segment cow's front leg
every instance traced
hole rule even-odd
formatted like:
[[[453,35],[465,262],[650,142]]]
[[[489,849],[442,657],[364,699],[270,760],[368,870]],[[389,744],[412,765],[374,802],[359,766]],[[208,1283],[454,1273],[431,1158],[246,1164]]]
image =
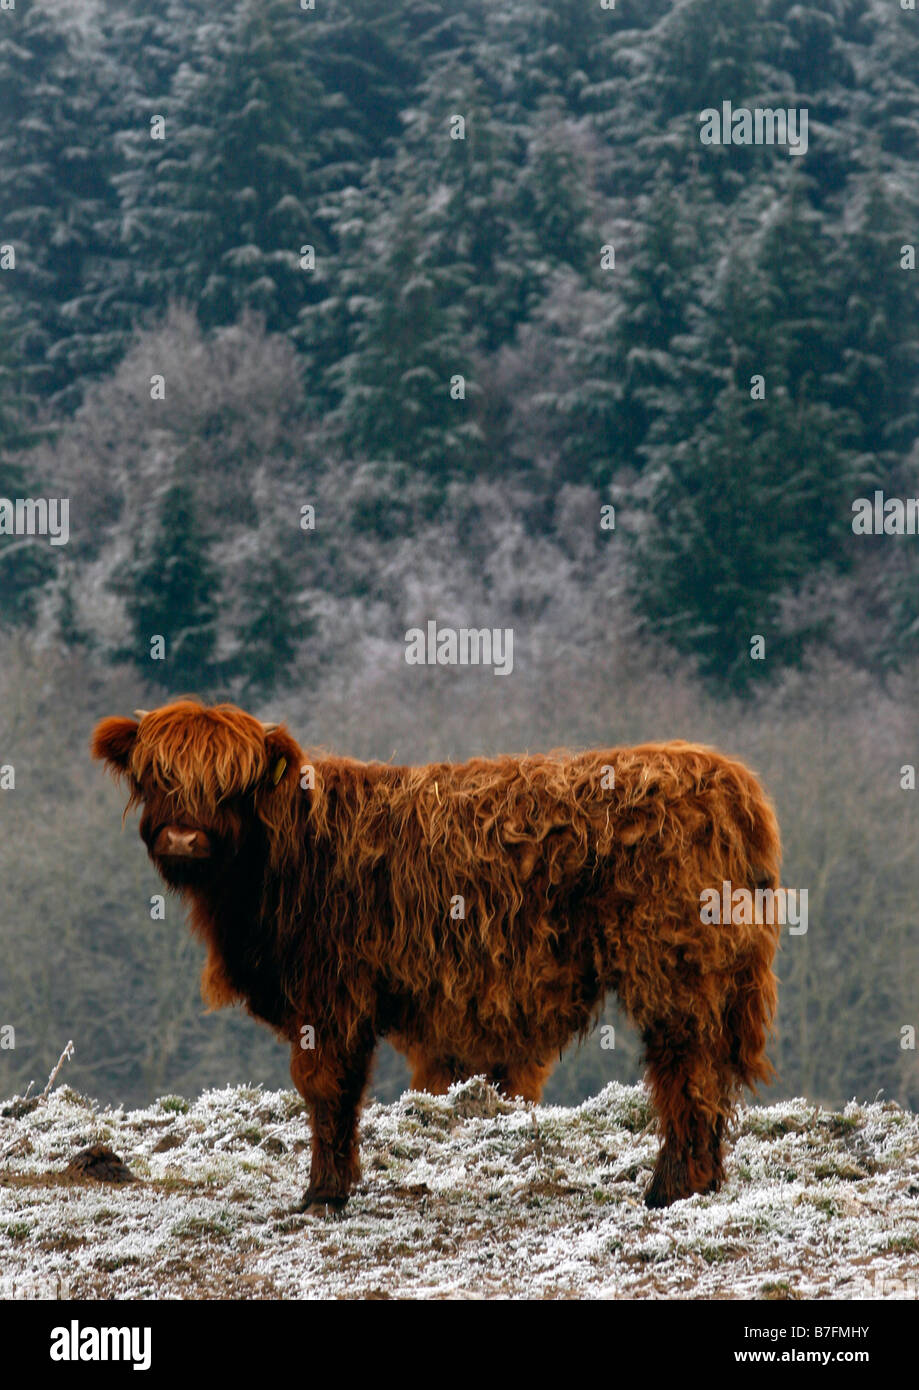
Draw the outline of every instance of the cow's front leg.
[[[361,1099],[368,1079],[373,1050],[373,1040],[369,1039],[358,1049],[332,1057],[303,1051],[295,1044],[292,1055],[291,1074],[294,1082],[310,1109],[312,1140],[310,1179],[300,1210],[322,1206],[344,1207],[352,1187],[360,1175],[358,1143],[358,1118]]]

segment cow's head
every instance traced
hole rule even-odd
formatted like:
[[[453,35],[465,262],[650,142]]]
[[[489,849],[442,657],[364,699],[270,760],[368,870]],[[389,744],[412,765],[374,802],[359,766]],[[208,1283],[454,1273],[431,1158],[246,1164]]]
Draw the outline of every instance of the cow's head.
[[[93,732],[92,751],[114,775],[127,781],[131,793],[126,812],[134,805],[142,806],[140,832],[155,865],[166,882],[176,888],[202,886],[216,878],[241,851],[254,832],[260,829],[275,837],[289,827],[301,750],[284,728],[265,724],[233,705],[205,706],[188,699],[150,711],[137,711],[137,719],[113,717],[102,720]]]

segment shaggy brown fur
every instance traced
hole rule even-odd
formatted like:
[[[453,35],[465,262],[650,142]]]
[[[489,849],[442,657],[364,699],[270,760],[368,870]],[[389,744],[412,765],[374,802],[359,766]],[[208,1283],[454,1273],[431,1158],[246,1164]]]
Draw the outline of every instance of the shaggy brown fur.
[[[140,832],[162,877],[190,901],[192,926],[209,947],[202,992],[214,1008],[239,1000],[292,1044],[292,1079],[312,1109],[313,1149],[308,1203],[343,1203],[358,1175],[357,1116],[377,1039],[385,1035],[411,1059],[414,1086],[442,1093],[455,1079],[484,1072],[507,1093],[535,1101],[560,1049],[589,1030],[612,989],[642,1033],[663,1142],[645,1201],[653,1207],[718,1187],[723,1177],[721,1140],[740,1089],[771,1074],[763,1051],[775,1004],[776,926],[702,923],[699,896],[705,888],[778,886],[779,840],[775,816],[756,779],[740,764],[704,747],[683,743],[401,767],[306,755],[284,728],[270,730],[234,706],[178,702],[134,720],[109,717],[95,731],[92,752],[131,785],[130,805],[142,805]]]

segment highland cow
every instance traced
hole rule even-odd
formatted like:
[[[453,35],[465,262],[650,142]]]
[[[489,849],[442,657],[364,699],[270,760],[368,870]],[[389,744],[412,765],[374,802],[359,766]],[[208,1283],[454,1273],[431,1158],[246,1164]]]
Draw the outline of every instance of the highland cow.
[[[587,1035],[612,990],[641,1032],[662,1144],[644,1201],[653,1208],[720,1187],[725,1129],[743,1087],[770,1077],[764,1050],[777,996],[772,966],[778,928],[761,921],[717,924],[701,920],[700,894],[727,881],[753,889],[777,887],[779,840],[775,814],[755,778],[743,765],[705,747],[679,742],[578,753],[489,758],[407,767],[307,755],[283,727],[265,725],[231,704],[208,707],[185,699],[139,717],[103,719],[95,731],[92,752],[131,788],[128,806],[141,805],[140,833],[162,878],[189,902],[191,926],[208,947],[201,992],[213,1008],[239,1001],[292,1045],[291,1077],[312,1112],[312,1161],[305,1205],[344,1204],[359,1173],[357,1117],[377,1041],[385,1036],[411,1061],[413,1088],[442,1093],[457,1079],[485,1073],[505,1094],[536,1101],[557,1055],[574,1037]]]

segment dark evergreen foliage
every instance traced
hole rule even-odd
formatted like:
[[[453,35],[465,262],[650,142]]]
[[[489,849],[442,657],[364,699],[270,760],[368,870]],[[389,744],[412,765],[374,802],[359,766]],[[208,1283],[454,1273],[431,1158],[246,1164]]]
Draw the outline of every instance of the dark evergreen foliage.
[[[430,519],[457,480],[525,476],[534,514],[550,515],[560,488],[616,488],[632,535],[631,587],[643,615],[714,678],[742,686],[755,674],[744,654],[751,625],[772,633],[773,672],[818,640],[835,641],[832,622],[786,626],[788,606],[814,574],[851,574],[875,603],[886,582],[845,535],[854,488],[912,486],[909,460],[919,429],[917,272],[901,268],[901,247],[919,241],[919,189],[913,141],[919,109],[919,28],[888,3],[699,0],[622,0],[613,10],[572,0],[477,0],[456,10],[428,0],[334,0],[308,11],[282,0],[236,0],[217,20],[206,0],[105,0],[84,25],[33,0],[21,0],[0,33],[0,72],[6,115],[0,130],[0,226],[18,261],[4,276],[3,445],[15,451],[28,441],[9,423],[49,408],[60,417],[176,299],[190,305],[206,331],[233,324],[251,310],[297,347],[318,449],[380,473],[397,466],[415,490],[408,511]],[[702,146],[700,110],[722,103],[808,108],[809,150],[801,159],[773,146]],[[886,662],[895,666],[915,625],[900,562],[889,573]],[[751,380],[762,376],[765,398],[750,400]],[[43,583],[39,566],[22,583]]]
[[[133,628],[133,645],[126,654],[145,676],[171,688],[191,691],[208,688],[215,675],[219,581],[215,569],[208,560],[199,519],[196,514],[194,489],[179,473],[163,490],[150,534],[140,536],[138,560],[124,578],[126,604]],[[165,659],[151,659],[151,639],[164,638]]]

